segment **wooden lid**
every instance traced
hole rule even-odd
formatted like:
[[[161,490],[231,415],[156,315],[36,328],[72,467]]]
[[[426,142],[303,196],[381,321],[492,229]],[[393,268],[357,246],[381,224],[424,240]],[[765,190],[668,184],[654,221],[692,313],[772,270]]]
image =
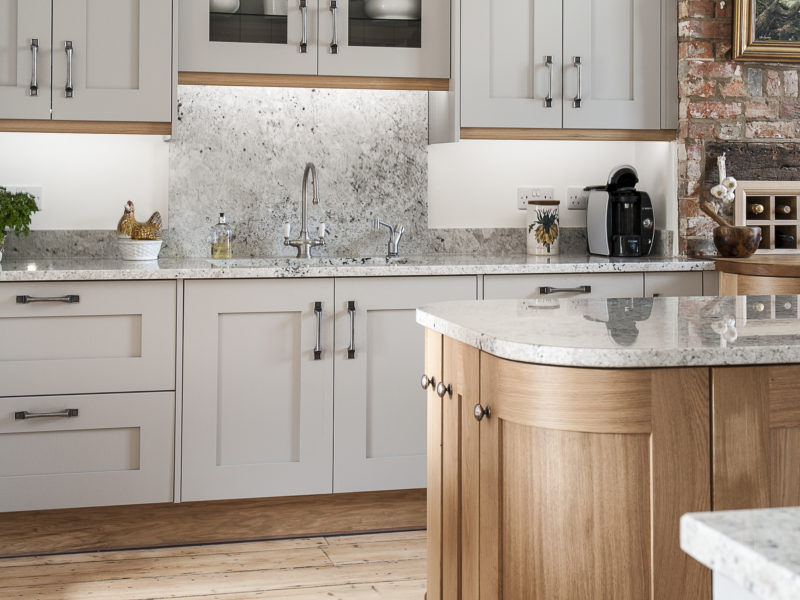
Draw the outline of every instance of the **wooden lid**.
[[[800,255],[762,255],[756,254],[748,258],[715,258],[717,271],[734,274],[756,276],[783,277],[800,277]]]

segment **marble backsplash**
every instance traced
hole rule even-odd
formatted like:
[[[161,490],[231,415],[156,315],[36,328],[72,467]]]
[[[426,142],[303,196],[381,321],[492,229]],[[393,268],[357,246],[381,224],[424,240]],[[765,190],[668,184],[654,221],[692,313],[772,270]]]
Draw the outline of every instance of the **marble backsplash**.
[[[524,229],[428,229],[427,193],[427,92],[239,87],[178,86],[178,117],[170,143],[169,172],[169,229],[165,231],[161,257],[208,257],[210,229],[223,211],[233,229],[234,257],[294,256],[295,249],[283,246],[283,223],[291,222],[293,238],[300,232],[301,182],[306,162],[317,166],[320,205],[311,205],[309,184],[308,225],[313,233],[321,221],[327,225],[326,245],[312,251],[319,256],[373,256],[387,253],[388,229],[374,230],[374,218],[406,227],[399,251],[407,255],[435,253],[524,254],[526,245]],[[9,258],[65,256],[118,257],[114,231],[35,231],[27,238],[7,237],[5,250]],[[585,229],[564,227],[561,245],[563,253],[580,253],[586,250]],[[664,236],[652,253],[669,254],[669,236]]]

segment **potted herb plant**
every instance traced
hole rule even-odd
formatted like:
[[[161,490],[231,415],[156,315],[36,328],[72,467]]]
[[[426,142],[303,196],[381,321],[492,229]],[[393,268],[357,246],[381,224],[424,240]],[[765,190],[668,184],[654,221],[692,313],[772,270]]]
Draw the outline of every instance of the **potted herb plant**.
[[[0,185],[0,261],[2,257],[2,253],[7,233],[13,231],[17,236],[21,234],[28,235],[30,229],[31,215],[39,210],[34,196],[26,192],[10,192],[4,187]]]

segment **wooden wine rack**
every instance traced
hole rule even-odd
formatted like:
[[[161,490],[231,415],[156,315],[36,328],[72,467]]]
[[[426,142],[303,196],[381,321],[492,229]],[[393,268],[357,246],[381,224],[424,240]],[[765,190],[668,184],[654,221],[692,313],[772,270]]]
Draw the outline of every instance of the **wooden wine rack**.
[[[766,254],[787,254],[800,253],[800,246],[797,239],[800,234],[800,181],[739,181],[735,194],[734,216],[736,225],[756,226],[761,228],[762,238],[757,253]],[[763,206],[763,212],[756,214],[751,208],[757,205]],[[788,207],[788,212],[782,212],[781,207]]]

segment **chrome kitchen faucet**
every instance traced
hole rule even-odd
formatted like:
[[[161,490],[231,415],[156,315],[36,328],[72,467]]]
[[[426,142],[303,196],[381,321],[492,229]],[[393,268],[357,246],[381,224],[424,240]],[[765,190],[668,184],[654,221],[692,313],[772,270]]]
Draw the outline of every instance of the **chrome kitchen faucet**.
[[[404,226],[399,226],[397,229],[391,225],[376,218],[374,221],[374,226],[375,230],[380,230],[381,225],[387,227],[390,231],[390,238],[388,244],[387,258],[396,257],[398,256],[398,246],[401,238],[405,230]]]
[[[296,247],[297,251],[297,258],[310,258],[310,249],[313,247],[324,245],[325,228],[325,224],[321,223],[318,228],[318,237],[312,238],[308,237],[307,220],[307,187],[309,173],[312,177],[312,204],[319,205],[318,185],[316,169],[314,164],[309,162],[306,165],[303,176],[302,185],[301,212],[301,228],[300,237],[295,239],[288,239],[292,228],[288,222],[284,224],[284,245]]]

